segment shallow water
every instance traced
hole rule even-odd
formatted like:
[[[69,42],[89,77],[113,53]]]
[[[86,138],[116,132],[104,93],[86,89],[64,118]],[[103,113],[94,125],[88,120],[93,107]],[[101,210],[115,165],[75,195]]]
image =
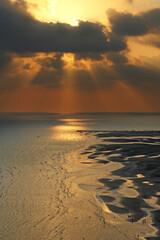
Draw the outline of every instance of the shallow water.
[[[85,134],[76,131],[129,130],[160,130],[160,114],[155,114],[151,115],[147,114],[76,114],[69,115],[47,114],[0,114],[0,198],[1,206],[0,229],[0,239],[15,240],[26,240],[75,239],[111,239],[112,234],[104,227],[105,223],[105,218],[98,206],[96,195],[98,188],[102,188],[102,184],[97,179],[103,178],[106,171],[103,164],[97,165],[86,156],[81,155],[87,147],[100,141],[95,138],[93,134]],[[120,191],[121,194],[125,192],[127,184],[124,189]],[[114,170],[113,163],[109,171]],[[123,239],[128,239],[127,237],[122,235]],[[83,163],[88,161],[89,165]],[[109,237],[106,238],[106,231]],[[134,195],[134,190],[130,189]],[[117,163],[115,168],[117,170]],[[120,237],[115,239],[121,239]]]

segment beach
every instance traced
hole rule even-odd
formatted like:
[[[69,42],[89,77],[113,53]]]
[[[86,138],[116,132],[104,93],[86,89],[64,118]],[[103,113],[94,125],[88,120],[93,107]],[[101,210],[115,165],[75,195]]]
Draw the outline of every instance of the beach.
[[[151,239],[160,239],[159,227],[160,207],[160,183],[159,179],[160,159],[160,135],[158,123],[160,116],[152,116],[153,122],[149,119],[143,129],[139,123],[137,130],[130,130],[127,124],[127,131],[120,123],[124,122],[119,118],[126,119],[128,117],[120,116],[115,125],[110,119],[114,116],[89,115],[53,115],[37,114],[25,115],[1,116],[0,159],[0,193],[1,198],[0,239],[15,240],[49,240],[53,239],[58,240],[92,240]],[[156,129],[151,129],[150,122]],[[138,119],[137,114],[133,119]],[[142,115],[139,120],[142,121]]]
[[[160,0],[83,0],[79,1],[71,0],[0,0],[0,240],[160,240]]]

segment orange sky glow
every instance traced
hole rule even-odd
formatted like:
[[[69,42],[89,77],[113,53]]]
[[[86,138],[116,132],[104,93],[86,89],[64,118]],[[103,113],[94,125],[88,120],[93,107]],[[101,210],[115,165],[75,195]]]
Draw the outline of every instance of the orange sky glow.
[[[100,0],[91,0],[76,2],[72,0],[27,0],[25,1],[7,0],[6,9],[13,6],[13,11],[18,11],[22,15],[27,15],[28,19],[37,24],[43,23],[51,27],[58,22],[65,24],[64,28],[70,27],[71,31],[83,31],[83,38],[90,32],[82,28],[81,23],[86,22],[86,29],[90,26],[92,35],[94,31],[99,31],[103,38],[106,34],[106,43],[115,45],[105,50],[100,50],[97,44],[94,50],[86,47],[81,51],[81,47],[74,49],[74,44],[84,44],[83,40],[77,40],[71,45],[72,50],[50,50],[31,50],[19,51],[16,46],[15,50],[3,50],[3,43],[0,51],[3,53],[0,59],[0,112],[58,112],[62,113],[71,112],[156,112],[160,111],[160,105],[158,99],[160,95],[160,83],[157,78],[160,77],[160,44],[159,40],[160,32],[160,27],[155,24],[146,21],[145,14],[155,14],[160,9],[160,0],[137,1],[117,0],[110,1]],[[133,28],[134,21],[142,21],[143,25],[145,23],[144,29],[136,29],[136,25],[133,33],[127,32],[127,24],[131,22]],[[155,25],[155,31],[148,30],[151,24]],[[117,19],[123,20],[120,26]],[[98,35],[90,39],[98,39]],[[2,3],[0,10],[4,7]],[[155,13],[151,11],[156,9]],[[119,48],[119,44],[123,44]]]

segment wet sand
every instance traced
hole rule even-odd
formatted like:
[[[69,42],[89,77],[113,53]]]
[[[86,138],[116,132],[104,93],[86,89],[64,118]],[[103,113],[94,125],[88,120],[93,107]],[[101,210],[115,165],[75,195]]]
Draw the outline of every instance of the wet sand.
[[[43,133],[39,130],[33,131],[27,137],[28,129],[24,131],[16,137],[14,134],[10,139],[6,135],[6,140],[2,139],[0,146],[1,156],[0,168],[1,184],[1,216],[4,216],[0,220],[0,239],[5,240],[84,240],[110,240],[159,239],[159,234],[157,231],[159,226],[160,185],[158,176],[159,164],[159,149],[158,132],[150,133],[140,134],[132,133],[130,137],[128,132],[87,132],[83,131],[77,132],[68,130],[65,132],[63,127],[63,131],[55,133]]]
[[[87,148],[83,154],[91,161],[91,165],[98,168],[101,165],[103,165],[103,177],[97,176],[97,180],[101,185],[95,189],[103,203],[103,207],[106,204],[108,211],[107,222],[114,214],[113,224],[117,223],[121,226],[120,229],[126,232],[125,227],[127,227],[127,236],[132,239],[136,239],[136,237],[131,234],[133,228],[136,233],[138,239],[160,239],[160,198],[159,194],[160,184],[160,131],[117,131],[103,132],[93,131],[86,133],[91,135],[95,135],[100,142]],[[84,130],[81,134],[86,134]],[[88,184],[86,190],[89,191]],[[90,191],[93,191],[93,187],[91,187]],[[129,227],[128,223],[132,224]]]

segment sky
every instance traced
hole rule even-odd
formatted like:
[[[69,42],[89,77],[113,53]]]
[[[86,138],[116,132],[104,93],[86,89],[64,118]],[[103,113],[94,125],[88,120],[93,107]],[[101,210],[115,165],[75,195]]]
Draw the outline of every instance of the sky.
[[[0,112],[54,112],[61,113],[84,112],[160,112],[160,4],[160,0],[83,0],[79,1],[69,0],[0,0]]]

